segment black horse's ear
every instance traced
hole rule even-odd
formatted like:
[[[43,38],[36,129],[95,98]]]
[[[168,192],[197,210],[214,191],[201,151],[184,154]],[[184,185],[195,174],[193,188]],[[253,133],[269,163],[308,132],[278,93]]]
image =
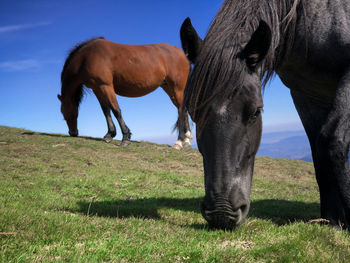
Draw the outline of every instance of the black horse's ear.
[[[250,40],[246,46],[244,50],[244,56],[246,60],[248,67],[254,70],[259,62],[260,62],[264,59],[268,52],[271,44],[272,38],[272,34],[271,30],[269,26],[266,22],[262,21],[260,21],[259,25],[255,32],[253,34]]]
[[[57,95],[58,99],[62,102],[62,96],[58,94]]]
[[[199,53],[202,46],[203,41],[198,35],[196,31],[192,25],[191,22],[190,18],[186,18],[183,23],[180,30],[180,36],[183,50],[190,61],[192,63],[194,63]]]

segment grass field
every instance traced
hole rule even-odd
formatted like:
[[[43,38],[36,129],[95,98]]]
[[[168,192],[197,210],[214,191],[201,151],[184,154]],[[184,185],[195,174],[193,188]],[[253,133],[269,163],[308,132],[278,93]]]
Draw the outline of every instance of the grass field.
[[[199,203],[204,194],[203,171],[200,154],[194,148],[177,151],[168,146],[137,142],[127,147],[119,147],[117,140],[109,144],[94,138],[73,138],[62,135],[38,133],[0,126],[0,262],[288,262],[350,262],[350,238],[349,233],[309,222],[319,217],[319,197],[312,164],[300,161],[259,157],[256,161],[252,192],[252,201],[250,215],[244,224],[234,232],[209,229],[199,210]]]

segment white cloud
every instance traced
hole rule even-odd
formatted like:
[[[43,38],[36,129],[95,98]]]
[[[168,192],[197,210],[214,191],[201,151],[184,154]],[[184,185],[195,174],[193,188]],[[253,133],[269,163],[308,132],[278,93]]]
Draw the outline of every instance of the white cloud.
[[[6,61],[0,62],[0,71],[11,72],[28,71],[32,72],[34,71],[36,72],[40,70],[46,66],[50,64],[55,64],[55,66],[63,64],[61,60],[56,60],[52,59],[50,60],[30,59],[25,59],[23,60],[18,60]]]
[[[28,60],[10,61],[0,62],[0,70],[11,71],[35,71],[39,69],[40,68],[40,64],[38,60],[32,59],[26,59]]]
[[[10,25],[4,26],[0,26],[0,33],[5,33],[17,31],[27,29],[39,27],[48,25],[51,23],[47,22],[41,22],[43,23],[28,24]]]

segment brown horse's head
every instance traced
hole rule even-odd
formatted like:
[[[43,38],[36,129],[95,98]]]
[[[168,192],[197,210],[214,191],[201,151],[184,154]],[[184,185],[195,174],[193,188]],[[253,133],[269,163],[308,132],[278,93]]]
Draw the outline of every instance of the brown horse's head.
[[[65,120],[66,120],[69,130],[69,135],[74,137],[78,136],[77,122],[78,112],[78,107],[76,104],[76,103],[68,101],[68,99],[67,99],[62,96],[58,94],[57,96],[61,103],[61,111]]]

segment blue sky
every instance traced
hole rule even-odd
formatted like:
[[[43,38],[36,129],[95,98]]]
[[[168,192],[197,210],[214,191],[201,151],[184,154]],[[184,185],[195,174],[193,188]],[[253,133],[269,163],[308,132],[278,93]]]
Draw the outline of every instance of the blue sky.
[[[165,42],[180,47],[179,29],[183,20],[189,16],[200,36],[204,37],[211,21],[221,5],[222,0],[183,0],[169,1],[154,0],[150,1],[138,0],[93,1],[89,0],[80,1],[50,0],[15,0],[17,1],[0,1],[0,124],[42,132],[59,133],[67,134],[67,128],[60,111],[60,104],[56,96],[60,91],[60,73],[69,50],[77,43],[95,36],[103,36],[111,41],[128,44],[148,44]],[[157,140],[156,138],[168,137],[177,118],[177,111],[163,90],[159,89],[149,95],[139,98],[130,98],[118,97],[124,120],[133,133],[132,139]],[[276,77],[266,89],[264,96],[265,106],[263,116],[265,132],[302,129],[287,88]],[[107,130],[104,116],[93,93],[89,93],[82,102],[79,113],[78,126],[80,135],[99,137],[103,137]],[[119,128],[117,138],[121,137]]]

